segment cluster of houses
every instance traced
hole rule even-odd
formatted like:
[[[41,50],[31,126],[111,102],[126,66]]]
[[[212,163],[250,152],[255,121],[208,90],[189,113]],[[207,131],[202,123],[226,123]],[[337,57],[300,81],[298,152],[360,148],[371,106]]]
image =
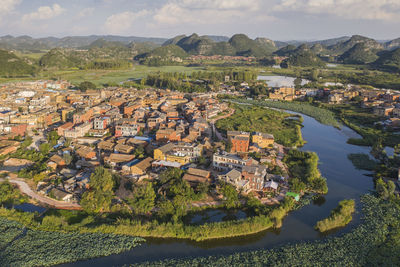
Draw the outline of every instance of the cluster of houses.
[[[0,97],[0,155],[6,159],[19,149],[22,142],[16,137],[31,136],[33,143],[27,149],[39,149],[40,144],[48,142],[49,133],[57,133],[57,143],[52,148],[46,162],[47,168],[46,175],[37,184],[37,191],[45,195],[64,201],[78,201],[83,192],[89,188],[91,174],[97,166],[107,166],[124,177],[138,181],[145,179],[156,179],[162,170],[168,168],[180,168],[186,171],[183,179],[193,186],[206,182],[211,183],[221,179],[232,183],[241,191],[262,190],[268,186],[266,182],[266,166],[248,157],[247,153],[273,151],[274,136],[262,133],[229,132],[227,137],[232,145],[230,153],[218,151],[217,144],[223,149],[222,143],[217,140],[209,121],[228,111],[228,104],[218,100],[215,93],[196,93],[188,94],[148,88],[145,92],[132,88],[108,88],[83,92],[69,89],[69,84],[64,82],[53,82],[61,86],[50,85],[39,81],[4,85],[8,92]],[[224,168],[218,157],[222,153],[226,153],[226,157],[240,158],[240,162],[245,162],[244,167]],[[24,163],[24,168],[34,163],[24,162],[18,159],[9,159],[8,163],[16,165]],[[264,162],[274,162],[273,154],[265,153]],[[246,183],[233,179],[232,173],[240,171],[240,180]],[[278,189],[274,183],[269,182],[271,188]],[[236,186],[242,182],[244,186]]]
[[[255,132],[251,134],[249,132],[229,131],[227,133],[228,142],[232,145],[229,152],[221,150],[213,154],[213,168],[219,172],[218,179],[233,185],[239,190],[246,192],[254,192],[277,191],[280,184],[285,182],[283,177],[267,174],[267,167],[265,163],[275,164],[276,154],[274,147],[274,137],[270,134]],[[255,159],[248,154],[255,151],[260,156],[259,160]]]

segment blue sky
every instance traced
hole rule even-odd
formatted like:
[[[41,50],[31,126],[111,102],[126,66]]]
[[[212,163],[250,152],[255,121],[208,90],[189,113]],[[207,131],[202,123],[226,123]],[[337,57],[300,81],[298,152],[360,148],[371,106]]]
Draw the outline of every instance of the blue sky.
[[[0,0],[0,35],[29,35],[34,37],[103,34],[111,34],[129,36],[171,37],[180,34],[189,34],[193,33],[231,36],[236,33],[244,33],[252,37],[265,37],[277,40],[285,40],[300,39],[305,40],[329,38],[355,34],[359,34],[379,39],[391,39],[400,37],[400,0],[146,0],[58,0],[54,1],[46,0]]]

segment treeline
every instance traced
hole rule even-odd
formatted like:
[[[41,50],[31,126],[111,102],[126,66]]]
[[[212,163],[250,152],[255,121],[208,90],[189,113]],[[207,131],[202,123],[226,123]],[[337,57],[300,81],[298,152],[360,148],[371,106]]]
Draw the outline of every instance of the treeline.
[[[352,199],[348,200],[344,200],[340,201],[338,207],[331,211],[331,213],[329,217],[320,221],[318,221],[315,227],[318,231],[323,232],[347,225],[352,219],[352,214],[354,213],[355,209],[355,201]]]
[[[207,92],[211,90],[211,88],[208,83],[195,83],[189,80],[186,74],[183,74],[183,80],[181,74],[175,73],[158,73],[154,74],[150,74],[141,82],[149,86],[159,88],[168,89],[176,91],[192,93],[193,92]]]
[[[203,79],[210,80],[225,81],[225,77],[229,77],[229,80],[242,82],[244,81],[248,82],[256,80],[258,75],[257,72],[251,71],[241,71],[227,70],[223,70],[225,71],[216,72],[204,71],[192,72],[190,76],[193,79]]]
[[[113,69],[124,69],[132,67],[132,65],[130,62],[126,61],[118,60],[120,61],[93,61],[85,65],[84,69],[94,69],[98,70]]]

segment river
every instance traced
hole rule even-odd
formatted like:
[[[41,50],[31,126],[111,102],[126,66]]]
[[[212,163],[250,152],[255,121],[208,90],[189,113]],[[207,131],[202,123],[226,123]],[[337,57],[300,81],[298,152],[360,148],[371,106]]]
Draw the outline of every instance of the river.
[[[356,199],[358,204],[354,219],[348,226],[330,234],[335,235],[347,232],[360,222],[360,212],[359,197],[373,188],[373,183],[371,178],[365,175],[365,171],[356,170],[346,156],[351,153],[369,153],[369,148],[350,145],[345,142],[350,137],[354,137],[358,135],[346,126],[339,130],[331,126],[322,125],[310,117],[303,115],[304,119],[302,133],[307,143],[301,150],[315,151],[320,159],[320,169],[323,176],[327,178],[329,190],[328,194],[318,201],[301,209],[290,213],[284,220],[282,228],[278,230],[270,230],[250,236],[209,241],[198,243],[180,240],[150,239],[141,246],[121,254],[61,265],[65,266],[121,266],[127,264],[171,258],[176,258],[222,254],[231,254],[236,252],[267,248],[303,240],[313,240],[327,238],[313,229],[317,221],[328,216],[331,210],[337,205],[340,200],[351,198]]]

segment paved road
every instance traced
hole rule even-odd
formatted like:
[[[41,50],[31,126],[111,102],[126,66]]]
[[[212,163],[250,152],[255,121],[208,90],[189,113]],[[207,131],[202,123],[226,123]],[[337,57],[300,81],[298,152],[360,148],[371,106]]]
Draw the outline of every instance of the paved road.
[[[77,210],[81,209],[81,206],[78,204],[61,201],[54,200],[54,199],[41,195],[33,191],[29,186],[24,180],[25,179],[15,177],[11,177],[7,180],[11,183],[17,185],[21,192],[27,195],[31,198],[43,204],[45,204],[54,208],[60,209]]]
[[[228,114],[218,117],[215,118],[210,120],[210,122],[212,129],[218,140],[219,141],[224,140],[224,139],[220,132],[216,129],[215,124],[215,122],[221,119],[223,119],[229,117],[234,114],[235,110],[236,109],[231,108]]]

